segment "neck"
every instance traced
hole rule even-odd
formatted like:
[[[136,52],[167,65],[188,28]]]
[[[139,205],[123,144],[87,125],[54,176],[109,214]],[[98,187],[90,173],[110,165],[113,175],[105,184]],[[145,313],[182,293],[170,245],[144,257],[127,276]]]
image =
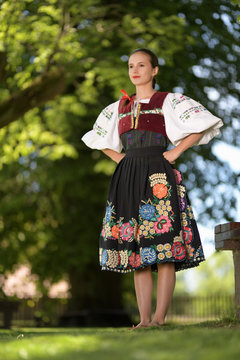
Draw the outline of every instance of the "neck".
[[[137,86],[136,89],[136,100],[151,98],[152,96],[156,91],[153,89],[152,84],[146,84],[148,85],[141,86]]]

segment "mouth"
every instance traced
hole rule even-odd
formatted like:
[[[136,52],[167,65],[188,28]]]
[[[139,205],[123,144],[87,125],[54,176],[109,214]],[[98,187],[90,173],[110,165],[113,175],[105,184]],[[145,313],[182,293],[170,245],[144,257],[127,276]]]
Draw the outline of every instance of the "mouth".
[[[133,76],[134,79],[140,78],[140,76]]]

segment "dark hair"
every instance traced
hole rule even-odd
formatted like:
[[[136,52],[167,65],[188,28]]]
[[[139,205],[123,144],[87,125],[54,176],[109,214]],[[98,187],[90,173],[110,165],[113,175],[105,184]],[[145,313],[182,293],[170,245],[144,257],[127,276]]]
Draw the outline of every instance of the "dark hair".
[[[135,50],[130,54],[130,56],[138,52],[142,52],[146,54],[150,57],[150,61],[153,68],[158,67],[159,65],[157,56],[150,50],[145,48],[139,48]],[[155,88],[156,80],[154,76],[152,83],[153,88]]]

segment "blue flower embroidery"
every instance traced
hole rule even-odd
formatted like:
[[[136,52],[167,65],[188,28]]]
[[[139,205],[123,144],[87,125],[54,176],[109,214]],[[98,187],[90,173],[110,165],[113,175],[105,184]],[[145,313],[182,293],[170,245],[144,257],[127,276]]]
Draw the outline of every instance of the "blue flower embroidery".
[[[152,264],[156,261],[157,257],[156,251],[152,248],[148,247],[141,249],[141,255],[142,263],[145,264]]]
[[[102,255],[101,260],[101,264],[103,267],[106,263],[108,259],[108,253],[106,249],[104,249]]]
[[[110,205],[109,204],[106,208],[105,221],[106,223],[110,221],[112,213],[112,210]]]
[[[142,206],[139,211],[140,214],[143,219],[149,220],[153,217],[155,212],[155,208],[154,206],[149,204],[146,204]]]

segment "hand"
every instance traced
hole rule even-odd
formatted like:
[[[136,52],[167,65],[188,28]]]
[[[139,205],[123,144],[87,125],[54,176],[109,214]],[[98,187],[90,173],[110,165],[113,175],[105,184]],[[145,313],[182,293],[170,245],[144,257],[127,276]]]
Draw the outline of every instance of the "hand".
[[[163,153],[163,156],[169,163],[174,164],[175,164],[175,160],[179,157],[180,153],[179,155],[178,152],[177,153],[176,148],[172,149]]]
[[[116,160],[117,164],[118,163],[127,155],[122,153],[120,154],[119,154],[118,158]]]

